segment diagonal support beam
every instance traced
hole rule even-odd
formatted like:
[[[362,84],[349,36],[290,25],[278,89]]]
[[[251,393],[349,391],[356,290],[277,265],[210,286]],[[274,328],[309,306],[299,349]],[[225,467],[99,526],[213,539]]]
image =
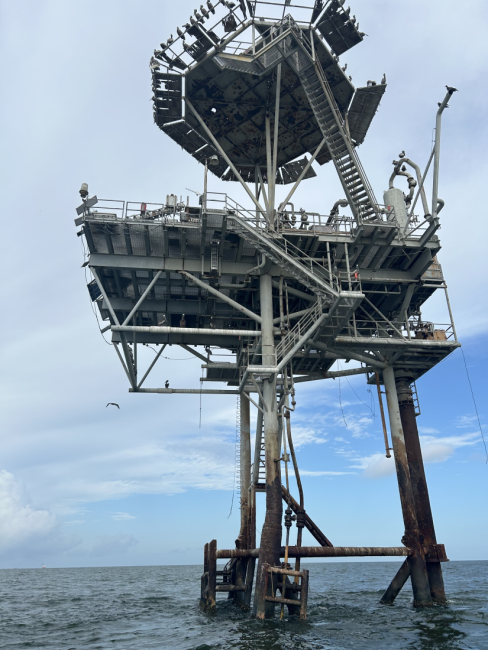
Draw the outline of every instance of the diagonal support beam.
[[[137,381],[127,343],[125,336],[126,335],[121,333],[121,342],[126,362],[126,368],[131,386],[135,389],[137,385]],[[120,323],[112,306],[105,290],[96,270],[90,265],[90,269],[97,283],[116,326],[120,326]],[[118,354],[120,354],[117,348],[116,349]]]
[[[209,359],[189,346],[183,343],[179,343],[180,348],[181,347],[196,357],[205,362],[205,364],[212,364],[215,362],[213,362]]]
[[[262,317],[244,307],[240,304],[211,286],[186,271],[180,270],[180,274],[188,278],[192,282],[219,298],[224,302],[230,305],[235,309],[246,315],[260,324],[262,323]]]
[[[158,352],[156,356],[151,363],[143,377],[139,383],[137,387],[137,389],[141,389],[140,388],[149,374],[156,363],[160,357],[165,348],[167,344],[163,344],[161,348]]]
[[[184,99],[186,104],[189,108],[212,142],[232,170],[234,174],[241,184],[261,214],[264,214],[265,212],[248,186],[242,178],[237,169],[231,161],[199,114],[194,107],[189,99],[186,96]]]
[[[306,174],[319,154],[323,147],[326,143],[326,139],[323,138],[311,158],[306,165],[302,171],[299,177],[294,184],[284,201],[282,201],[278,209],[278,213],[282,211],[293,195]]]
[[[153,278],[150,283],[137,302],[125,320],[122,324],[124,326],[128,324],[143,302],[161,275],[163,271],[161,269]]]

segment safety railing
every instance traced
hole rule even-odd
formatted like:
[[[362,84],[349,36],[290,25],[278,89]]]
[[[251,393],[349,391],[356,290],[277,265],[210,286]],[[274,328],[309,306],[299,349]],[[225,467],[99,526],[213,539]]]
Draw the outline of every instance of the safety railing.
[[[98,199],[97,203],[91,207],[86,209],[82,216],[91,220],[110,221],[131,221],[151,223],[155,222],[170,223],[185,223],[189,224],[194,223],[200,224],[201,208],[189,206],[181,202],[176,202],[172,204],[141,202],[105,199]]]

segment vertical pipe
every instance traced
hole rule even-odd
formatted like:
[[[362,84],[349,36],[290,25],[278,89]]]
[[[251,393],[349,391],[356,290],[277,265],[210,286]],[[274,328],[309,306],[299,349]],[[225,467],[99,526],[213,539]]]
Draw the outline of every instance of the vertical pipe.
[[[425,559],[420,540],[420,533],[416,516],[415,505],[405,445],[404,435],[401,421],[394,372],[392,366],[388,366],[383,369],[383,375],[389,414],[391,434],[402,510],[405,527],[405,533],[401,542],[413,550],[413,555],[409,557],[411,579],[414,598],[414,606],[426,606],[432,604],[428,577]]]
[[[431,547],[437,544],[436,536],[429,496],[423,461],[416,418],[411,385],[413,378],[409,377],[407,373],[396,372],[396,380],[401,421],[404,434],[406,451],[411,479],[419,530],[423,540],[423,547]],[[428,562],[427,566],[431,595],[434,602],[439,603],[445,603],[446,599],[442,571],[440,562]]]
[[[272,222],[273,212],[274,206],[271,202],[272,198],[271,177],[272,177],[272,161],[271,140],[271,136],[270,117],[268,111],[265,118],[266,144],[267,172],[268,190],[268,198],[267,215],[268,225],[271,226]]]
[[[209,545],[208,550],[208,579],[207,602],[207,608],[214,608],[216,604],[216,586],[217,564],[216,552],[217,550],[217,540],[212,540]]]
[[[379,380],[379,376],[377,372],[375,372],[375,376],[378,396],[381,418],[385,445],[386,459],[391,457],[388,439],[386,424],[384,411],[380,384]]]
[[[264,577],[262,566],[267,563],[272,566],[280,566],[282,505],[280,469],[278,460],[280,455],[278,438],[279,432],[276,396],[276,374],[263,381],[263,397],[266,475],[266,514],[261,536],[257,582],[255,596],[255,609],[258,619],[274,615],[274,604],[264,600],[265,592]],[[272,280],[270,274],[262,274],[260,278],[260,294],[262,323],[261,327],[262,335],[262,365],[269,367],[276,363],[273,329],[273,313]]]
[[[456,89],[452,88],[448,88],[448,91],[437,112],[436,117],[435,151],[434,156],[433,184],[432,207],[432,215],[434,219],[437,215],[438,190],[439,178],[440,148],[441,134],[441,122],[442,114],[449,100]]]
[[[309,570],[303,570],[302,573],[301,589],[300,602],[300,619],[305,621],[307,614],[308,593],[309,577]]]
[[[348,244],[346,243],[344,244],[345,250],[345,254],[346,268],[348,281],[348,285],[349,291],[352,291],[351,278],[350,270],[349,257]]]
[[[249,524],[249,506],[250,492],[251,466],[250,427],[250,403],[248,399],[242,399],[240,405],[240,487],[241,501],[240,505],[241,523],[239,536],[236,542],[236,548],[241,549],[245,549],[249,548],[250,535]],[[243,558],[237,560],[235,572],[235,584],[244,588],[246,581],[246,572],[248,560]],[[235,592],[234,597],[235,601],[244,604],[245,600],[245,592]]]
[[[249,512],[249,493],[251,474],[251,458],[250,435],[250,403],[248,399],[242,399],[240,406],[240,482],[241,504],[241,528],[239,536],[239,544],[236,548],[249,548],[249,532],[248,528]]]
[[[279,122],[280,102],[281,81],[282,65],[281,63],[277,66],[276,89],[275,101],[274,124],[273,149],[272,168],[272,180],[268,179],[269,187],[272,188],[272,197],[270,197],[270,203],[273,213],[272,217],[274,216],[274,212],[276,196],[276,181],[277,163],[278,141]]]

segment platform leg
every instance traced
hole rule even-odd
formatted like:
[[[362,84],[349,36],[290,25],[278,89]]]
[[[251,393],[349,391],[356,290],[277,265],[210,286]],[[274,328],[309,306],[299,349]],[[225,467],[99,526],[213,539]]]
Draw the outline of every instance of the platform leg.
[[[216,559],[217,544],[217,540],[212,540],[209,545],[208,552],[208,577],[207,600],[207,607],[212,610],[216,605],[216,588],[217,566],[217,557]]]
[[[266,514],[261,536],[260,548],[255,597],[255,613],[258,618],[273,617],[275,607],[274,603],[264,600],[264,574],[262,568],[265,563],[271,566],[279,566],[281,562],[280,556],[282,528],[282,498],[280,468],[280,450],[276,392],[276,376],[274,375],[263,381],[264,428],[266,475]],[[260,290],[262,326],[262,361],[267,368],[276,364],[273,327],[272,277],[268,274],[260,275]]]
[[[420,607],[432,605],[432,601],[424,553],[421,542],[407,457],[403,430],[401,422],[394,372],[392,366],[388,366],[383,369],[383,377],[386,393],[395,463],[405,530],[402,542],[414,552],[408,559],[414,598],[414,606]]]
[[[427,484],[420,443],[411,384],[413,380],[407,373],[396,371],[395,374],[401,420],[404,434],[406,451],[411,479],[417,517],[420,533],[423,538],[422,545],[427,548],[437,545],[436,535]],[[442,570],[440,562],[428,561],[427,567],[431,596],[434,602],[440,604],[446,603],[446,598]]]

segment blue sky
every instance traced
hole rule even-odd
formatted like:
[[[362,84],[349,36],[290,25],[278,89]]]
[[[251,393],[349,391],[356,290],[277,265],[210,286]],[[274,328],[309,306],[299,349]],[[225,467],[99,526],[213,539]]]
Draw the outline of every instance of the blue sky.
[[[200,563],[203,543],[217,537],[220,547],[232,546],[238,531],[238,507],[228,519],[234,478],[235,397],[205,396],[202,400],[202,425],[199,429],[199,397],[131,395],[114,351],[101,339],[86,291],[81,246],[73,223],[81,181],[100,197],[157,202],[168,193],[187,194],[186,188],[202,189],[202,169],[153,125],[148,61],[153,49],[191,15],[194,2],[54,1],[4,1],[0,3],[0,54],[4,96],[0,106],[2,202],[2,289],[0,479],[0,567]],[[443,247],[440,255],[482,422],[486,428],[487,309],[484,274],[486,219],[474,197],[486,186],[486,124],[481,118],[486,110],[487,42],[484,33],[488,11],[482,0],[469,2],[471,22],[460,21],[458,2],[442,1],[399,3],[375,0],[352,7],[369,38],[342,57],[358,87],[385,74],[390,85],[359,155],[378,197],[386,189],[392,161],[402,149],[423,167],[429,154],[437,102],[443,100],[446,83],[459,88],[443,121],[440,196],[446,201],[440,234]],[[293,425],[306,492],[307,510],[335,544],[398,545],[403,529],[392,462],[382,457],[382,436],[377,403],[361,377],[341,381],[342,418],[338,380],[301,385]],[[438,537],[452,559],[487,559],[486,485],[488,470],[462,356],[459,350],[417,383],[422,411],[419,422]],[[200,364],[180,348],[170,348],[152,378],[155,386],[169,378],[173,387],[199,387]],[[332,169],[325,166],[297,192],[295,205],[327,212],[341,193]],[[445,323],[446,311],[442,301],[435,297],[423,312],[427,319]],[[239,187],[212,179],[210,189],[242,199]],[[108,401],[119,402],[121,410],[104,408]]]

